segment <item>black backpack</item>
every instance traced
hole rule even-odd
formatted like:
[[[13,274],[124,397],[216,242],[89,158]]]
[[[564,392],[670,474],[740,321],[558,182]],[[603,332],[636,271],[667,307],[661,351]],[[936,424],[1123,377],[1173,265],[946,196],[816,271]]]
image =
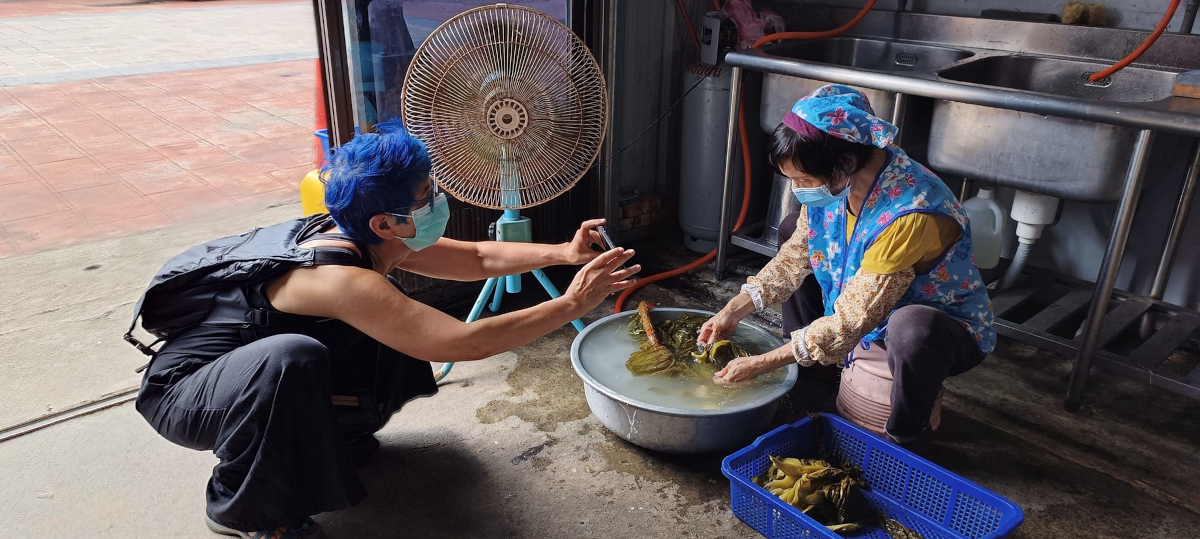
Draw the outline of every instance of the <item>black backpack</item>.
[[[333,225],[329,214],[318,214],[252,230],[244,234],[217,239],[192,247],[168,261],[155,276],[135,306],[135,316],[123,339],[148,356],[158,353],[153,347],[198,326],[207,319],[213,308],[215,296],[232,285],[259,282],[278,276],[296,267],[312,266],[316,261],[316,251],[298,247],[298,240]],[[131,334],[140,319],[144,329],[158,339],[146,345]]]

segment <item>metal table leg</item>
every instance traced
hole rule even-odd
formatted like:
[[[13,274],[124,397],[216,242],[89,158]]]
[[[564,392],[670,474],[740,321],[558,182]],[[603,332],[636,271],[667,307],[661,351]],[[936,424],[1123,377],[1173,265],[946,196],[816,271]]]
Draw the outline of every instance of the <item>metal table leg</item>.
[[[1104,317],[1122,260],[1130,229],[1133,222],[1150,152],[1153,132],[1149,130],[1141,130],[1138,135],[1127,173],[1121,199],[1097,280],[1095,289],[1086,319],[1081,343],[1071,375],[1064,405],[1068,411],[1078,411],[1087,378],[1095,356]]]
[[[1189,215],[1190,209],[1197,185],[1200,181],[1200,142],[1198,142],[1180,193],[1164,248],[1149,295],[1151,299],[1162,300],[1168,282],[1176,251]],[[1148,312],[1143,318],[1140,329],[1140,334],[1143,339],[1148,338],[1154,324],[1153,312]]]
[[[742,68],[733,66],[731,74],[730,109],[727,138],[724,180],[718,235],[718,243],[715,272],[717,280],[723,280],[725,276],[725,269],[730,241],[732,214],[732,200],[733,186],[736,164],[736,155],[738,124],[738,115],[742,89]],[[747,162],[744,166],[750,166]]]
[[[908,98],[907,94],[897,93],[894,99],[894,108],[891,123],[897,127],[897,132],[892,142],[898,146],[901,144],[901,137],[903,130],[902,126],[906,112]]]

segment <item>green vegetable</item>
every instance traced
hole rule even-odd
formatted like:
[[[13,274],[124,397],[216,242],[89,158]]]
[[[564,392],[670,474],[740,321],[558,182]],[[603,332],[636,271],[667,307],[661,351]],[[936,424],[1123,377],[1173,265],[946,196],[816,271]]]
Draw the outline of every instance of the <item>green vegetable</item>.
[[[636,376],[659,374],[674,376],[691,376],[700,379],[709,380],[732,359],[751,355],[745,349],[729,340],[718,341],[706,347],[697,346],[697,341],[701,327],[709,319],[689,313],[681,315],[678,319],[653,322],[649,316],[650,306],[643,301],[629,324],[628,334],[640,343],[640,348],[631,354],[626,364],[627,369]]]
[[[764,474],[753,478],[754,482],[784,501],[839,534],[855,532],[867,525],[878,525],[894,539],[924,539],[921,535],[909,529],[899,522],[880,513],[871,506],[861,491],[868,487],[862,479],[862,470],[856,466],[848,465],[836,466],[824,460],[806,460],[769,456],[771,464]]]

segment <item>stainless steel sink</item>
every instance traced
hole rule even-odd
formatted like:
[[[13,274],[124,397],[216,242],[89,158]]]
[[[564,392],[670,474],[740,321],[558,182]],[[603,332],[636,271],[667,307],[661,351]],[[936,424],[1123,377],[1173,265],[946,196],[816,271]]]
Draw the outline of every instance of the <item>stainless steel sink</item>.
[[[964,63],[943,70],[938,74],[941,78],[963,82],[1071,97],[1116,102],[1148,102],[1161,100],[1170,96],[1173,82],[1177,72],[1139,67],[1128,67],[1111,76],[1096,83],[1089,82],[1088,78],[1109,65],[1076,60],[1030,56],[991,56]]]
[[[1116,201],[1120,196],[1138,129],[949,101],[939,100],[934,105],[930,131],[928,157],[929,165],[942,172],[1063,198],[1091,202]],[[1095,84],[1087,78],[1107,65],[1077,60],[1029,56],[990,56],[948,67],[937,74],[940,78],[959,82],[1110,103],[1147,103],[1169,98],[1176,71],[1131,66]]]
[[[789,42],[765,49],[767,54],[783,58],[883,72],[930,72],[973,56],[972,52],[953,48],[897,41],[847,37],[841,37],[802,42]],[[760,125],[764,131],[772,132],[798,99],[828,82],[767,73],[764,77],[762,101],[760,109]],[[861,88],[866,94],[877,114],[891,120],[894,112],[895,93]]]

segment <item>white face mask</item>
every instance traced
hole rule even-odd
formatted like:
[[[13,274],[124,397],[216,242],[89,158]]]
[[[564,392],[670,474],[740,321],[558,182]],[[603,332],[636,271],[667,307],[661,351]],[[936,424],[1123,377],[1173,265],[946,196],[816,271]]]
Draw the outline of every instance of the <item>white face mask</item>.
[[[446,197],[434,183],[431,187],[429,202],[423,206],[406,214],[386,213],[394,217],[407,219],[412,221],[416,230],[413,238],[406,238],[394,235],[394,238],[403,241],[412,251],[419,251],[433,245],[444,235],[450,214]]]
[[[825,207],[838,202],[846,198],[850,192],[850,186],[848,185],[837,194],[832,194],[827,185],[822,185],[818,187],[792,188],[792,191],[794,195],[801,204],[807,207]]]

